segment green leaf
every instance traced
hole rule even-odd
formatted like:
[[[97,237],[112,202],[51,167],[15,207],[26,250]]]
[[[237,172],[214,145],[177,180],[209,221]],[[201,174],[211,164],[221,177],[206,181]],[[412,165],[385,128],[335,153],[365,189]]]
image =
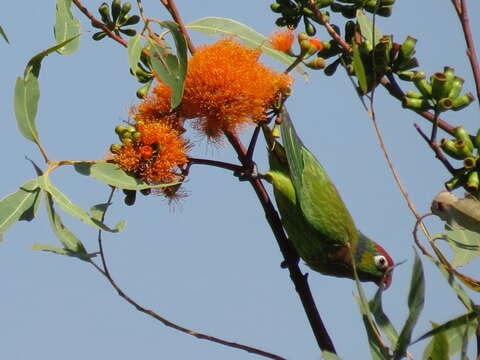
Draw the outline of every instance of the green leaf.
[[[63,55],[69,55],[78,49],[80,44],[80,38],[74,36],[78,36],[80,32],[80,21],[74,17],[71,11],[71,6],[72,0],[56,0],[56,18],[54,28],[54,32],[57,43],[61,43],[73,37],[76,37],[70,42],[69,42],[57,50],[57,52]]]
[[[23,184],[19,190],[7,196],[0,200],[0,233],[4,233],[11,225],[20,220],[24,220],[29,221],[33,219],[37,212],[41,197],[40,196],[40,191],[38,188],[38,182],[36,178]]]
[[[398,334],[395,328],[386,314],[384,313],[382,305],[382,298],[381,296],[383,292],[381,287],[379,287],[373,299],[369,302],[369,306],[370,310],[374,316],[376,322],[382,331],[388,338],[392,348],[396,347],[398,339]]]
[[[353,67],[355,71],[355,76],[357,77],[359,86],[361,91],[362,95],[366,94],[368,89],[367,78],[364,65],[361,58],[360,51],[357,44],[354,42],[352,45],[353,54],[352,63]]]
[[[14,94],[14,106],[18,127],[22,135],[26,138],[36,143],[39,143],[39,138],[35,123],[35,120],[40,93],[39,84],[38,79],[31,74],[30,74],[25,78],[18,77],[16,82]]]
[[[44,244],[36,242],[32,245],[32,250],[38,250],[47,252],[51,252],[59,255],[63,255],[75,257],[85,261],[87,261],[92,258],[96,256],[96,254],[90,254],[80,255],[72,252],[66,249],[53,246],[53,245],[48,244]]]
[[[368,16],[366,16],[362,10],[358,8],[356,15],[357,22],[360,28],[360,31],[363,37],[368,41],[374,46],[379,43],[379,41],[383,35],[376,24],[374,25]]]
[[[341,358],[335,354],[328,351],[322,351],[322,356],[324,360],[341,360]]]
[[[63,249],[77,257],[86,259],[87,252],[84,246],[80,240],[69,229],[65,227],[60,217],[56,212],[54,208],[54,203],[52,195],[48,192],[46,201],[47,207],[47,211],[51,226],[54,232],[64,247]]]
[[[423,268],[421,261],[416,251],[415,252],[415,261],[413,266],[410,287],[408,298],[409,315],[400,334],[397,345],[394,352],[394,359],[396,360],[400,359],[406,355],[406,351],[411,342],[411,338],[414,326],[415,326],[421,312],[423,310],[425,294],[425,286]]]
[[[445,238],[448,242],[455,255],[453,260],[450,264],[455,268],[460,266],[464,266],[467,264],[473,259],[480,256],[480,235],[479,233],[464,229],[454,229],[447,225],[446,224]]]
[[[101,222],[95,219],[91,218],[87,212],[83,209],[74,203],[67,197],[57,188],[51,183],[47,175],[42,175],[44,176],[39,177],[39,185],[42,189],[50,194],[58,205],[65,211],[73,216],[78,218],[88,224],[94,227],[105,231],[114,232],[118,232],[118,229],[112,229],[107,226]]]
[[[1,35],[8,44],[9,44],[9,41],[7,36],[3,28],[2,27],[1,25],[0,27],[0,37]]]
[[[36,127],[35,120],[40,93],[39,83],[38,79],[42,61],[44,57],[61,48],[71,41],[78,37],[78,35],[39,53],[30,59],[24,71],[24,77],[18,77],[16,82],[14,94],[14,107],[18,126],[21,133],[24,136],[28,139],[38,144],[40,143]]]
[[[477,318],[479,314],[478,310],[475,310],[452,319],[440,325],[433,326],[433,329],[421,336],[412,343],[415,343],[433,336],[434,337],[439,334],[444,334],[448,342],[448,358],[451,358],[461,352],[463,347],[464,342],[474,335],[477,327]],[[426,348],[423,355],[423,359],[428,359],[428,355],[433,351],[433,340]]]
[[[433,337],[432,341],[429,345],[425,350],[423,355],[423,359],[426,360],[432,359],[439,360],[450,360],[449,353],[449,345],[447,337],[445,332],[437,332]],[[431,323],[434,328],[439,325],[433,322]]]
[[[235,36],[241,40],[245,46],[255,49],[261,48],[262,52],[283,63],[290,65],[294,62],[296,58],[279,51],[272,48],[268,39],[264,36],[246,25],[231,19],[218,17],[207,17],[195,21],[185,26],[189,29],[211,36]],[[300,73],[305,76],[307,75],[306,71],[299,66],[298,65],[295,69]]]
[[[111,204],[112,203],[103,203],[92,206],[89,211],[91,218],[100,222],[103,222],[104,215],[106,211]],[[120,220],[114,228],[115,230],[119,231],[123,230],[126,224],[126,220]]]
[[[142,42],[142,38],[140,34],[137,34],[129,39],[128,44],[127,53],[128,51],[128,59],[129,65],[133,73],[136,74],[137,71],[139,67],[138,64],[140,60],[141,55],[143,46]]]
[[[95,164],[91,164],[83,163],[74,165],[75,170],[81,174],[92,177],[103,183],[117,188],[131,190],[141,190],[151,188],[160,188],[180,184],[178,182],[167,184],[159,184],[153,185],[139,180],[129,175],[115,164],[104,162],[100,162]]]

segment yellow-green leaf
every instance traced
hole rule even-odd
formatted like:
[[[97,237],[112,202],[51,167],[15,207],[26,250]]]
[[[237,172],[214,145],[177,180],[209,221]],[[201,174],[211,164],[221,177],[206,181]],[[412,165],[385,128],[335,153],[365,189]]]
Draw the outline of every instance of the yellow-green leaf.
[[[57,52],[63,55],[68,55],[79,49],[80,39],[78,36],[80,32],[80,21],[74,17],[71,11],[71,6],[72,0],[57,0],[56,5],[56,18],[54,28],[54,32],[57,43],[61,43],[73,37],[76,37],[74,39],[58,49]]]

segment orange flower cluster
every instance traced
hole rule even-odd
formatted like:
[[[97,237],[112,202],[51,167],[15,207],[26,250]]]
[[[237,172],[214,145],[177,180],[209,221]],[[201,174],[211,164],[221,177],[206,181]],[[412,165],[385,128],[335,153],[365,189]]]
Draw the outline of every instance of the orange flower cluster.
[[[189,60],[183,99],[181,104],[174,112],[177,119],[194,119],[192,126],[213,141],[217,141],[224,132],[237,133],[243,126],[264,120],[266,111],[271,107],[278,94],[287,91],[292,82],[291,77],[285,74],[275,72],[258,61],[261,51],[247,48],[234,39],[227,38],[210,45],[201,47]],[[137,108],[134,117],[147,121],[168,113],[169,109],[171,91],[166,84],[161,83],[155,87],[152,95]]]
[[[279,51],[285,52],[289,52],[291,49],[294,39],[294,33],[292,30],[288,29],[284,29],[282,30],[276,31],[269,39],[271,46],[275,49]]]
[[[113,161],[126,171],[141,179],[153,184],[157,183],[169,183],[179,181],[183,179],[179,167],[189,161],[186,154],[189,147],[188,142],[182,137],[180,132],[171,126],[166,122],[137,122],[133,129],[128,129],[118,135],[122,138],[123,145],[113,151]]]

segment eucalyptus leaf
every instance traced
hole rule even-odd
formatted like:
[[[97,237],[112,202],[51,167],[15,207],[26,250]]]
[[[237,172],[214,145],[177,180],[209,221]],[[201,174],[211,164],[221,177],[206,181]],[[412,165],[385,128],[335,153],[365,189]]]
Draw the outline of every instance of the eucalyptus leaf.
[[[461,266],[465,266],[467,264],[473,259],[480,256],[480,235],[479,233],[464,229],[454,229],[448,225],[446,225],[445,238],[448,242],[451,248],[454,252],[454,258],[451,264],[454,268]]]
[[[141,56],[143,46],[142,41],[142,37],[139,33],[129,39],[128,44],[127,53],[128,51],[128,59],[129,65],[134,75],[137,71],[139,67],[138,63],[139,63]]]
[[[115,164],[104,162],[100,162],[95,164],[81,163],[73,165],[76,171],[83,175],[89,176],[103,183],[117,188],[131,190],[141,190],[151,188],[160,188],[179,184],[179,182],[164,184],[159,184],[153,185],[139,180],[134,177],[129,175]]]
[[[0,200],[0,233],[4,233],[11,225],[20,220],[24,220],[31,221],[36,214],[40,200],[40,192],[37,179],[33,179],[20,186],[20,189],[13,193],[8,195]]]
[[[352,64],[355,71],[355,76],[357,77],[360,90],[362,95],[366,94],[368,90],[367,77],[365,69],[363,62],[361,58],[360,51],[357,44],[354,42],[352,46],[353,53]]]
[[[449,345],[447,337],[445,332],[437,332],[433,337],[432,342],[428,345],[423,354],[423,360],[429,360],[433,359],[438,360],[450,360],[449,353]],[[432,325],[434,328],[438,326],[438,324],[432,322]]]
[[[0,37],[1,35],[8,44],[10,43],[8,38],[3,28],[2,27],[1,25],[0,28]]]
[[[381,287],[379,287],[373,299],[369,303],[370,310],[374,317],[377,324],[385,335],[386,335],[390,343],[392,348],[396,347],[398,339],[398,333],[390,320],[383,310],[382,303],[382,295],[383,291]]]
[[[328,351],[322,351],[322,356],[324,360],[341,360],[341,358],[337,355]]]
[[[289,66],[294,62],[296,58],[279,51],[272,48],[268,39],[263,35],[246,25],[232,19],[217,17],[206,17],[195,21],[185,26],[189,29],[211,36],[234,36],[241,40],[245,46],[255,49],[261,49],[263,53]],[[305,77],[307,75],[306,71],[299,66],[298,65],[295,69]]]
[[[464,342],[474,335],[477,325],[478,311],[471,311],[470,313],[464,314],[439,325],[434,326],[433,329],[418,338],[414,343],[416,343],[422,340],[442,334],[445,336],[448,342],[448,359],[460,353],[462,350]],[[433,350],[433,340],[425,349],[422,359],[426,360]]]
[[[89,211],[91,218],[100,222],[103,222],[104,215],[106,211],[111,204],[112,203],[103,203],[92,206]],[[117,224],[113,229],[119,231],[123,230],[126,224],[126,220],[120,220]]]
[[[420,258],[415,250],[415,260],[413,266],[408,299],[409,314],[398,339],[397,345],[394,352],[394,358],[395,360],[403,358],[406,354],[407,347],[410,346],[413,329],[417,322],[424,305],[425,293],[425,287],[423,267]]]
[[[79,206],[73,202],[57,188],[52,184],[47,175],[42,175],[44,176],[39,177],[39,185],[44,191],[48,192],[59,206],[65,211],[73,216],[78,218],[88,224],[98,229],[110,232],[118,232],[118,229],[112,229],[107,226],[101,222],[89,216],[87,212]]]
[[[383,35],[376,24],[374,25],[368,16],[364,14],[363,10],[357,9],[356,15],[356,19],[360,29],[362,36],[374,46],[378,44]]]
[[[61,248],[48,244],[44,244],[36,242],[32,245],[32,250],[36,250],[54,253],[60,255],[75,257],[85,261],[87,261],[92,258],[96,256],[96,254],[87,254],[83,255],[77,254],[67,250],[68,249]]]
[[[61,43],[75,36],[79,35],[80,31],[80,21],[74,17],[71,11],[71,6],[72,0],[56,0],[56,16],[54,28],[55,36],[57,43]],[[63,55],[69,55],[78,49],[80,44],[80,38],[76,36],[73,40],[57,50],[57,52]]]

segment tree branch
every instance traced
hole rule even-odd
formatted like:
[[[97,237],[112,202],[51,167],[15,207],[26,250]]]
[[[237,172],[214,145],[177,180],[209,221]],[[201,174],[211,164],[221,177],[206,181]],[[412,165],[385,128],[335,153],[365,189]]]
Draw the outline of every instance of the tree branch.
[[[256,178],[250,178],[249,181],[255,192],[264,210],[266,218],[273,232],[286,263],[290,274],[290,277],[300,298],[316,340],[321,350],[336,353],[333,343],[325,327],[315,304],[307,279],[307,275],[303,275],[298,266],[298,255],[285,235],[280,218],[271,201],[269,196],[260,179]],[[242,164],[247,169],[253,165],[247,155],[247,151],[237,136],[231,133],[225,133],[226,137],[237,153],[239,159]]]
[[[174,20],[179,26],[181,32],[184,36],[187,42],[188,47],[192,55],[195,53],[196,49],[187,31],[183,21],[179,13],[174,0],[160,0],[160,1],[165,7],[169,12]]]

